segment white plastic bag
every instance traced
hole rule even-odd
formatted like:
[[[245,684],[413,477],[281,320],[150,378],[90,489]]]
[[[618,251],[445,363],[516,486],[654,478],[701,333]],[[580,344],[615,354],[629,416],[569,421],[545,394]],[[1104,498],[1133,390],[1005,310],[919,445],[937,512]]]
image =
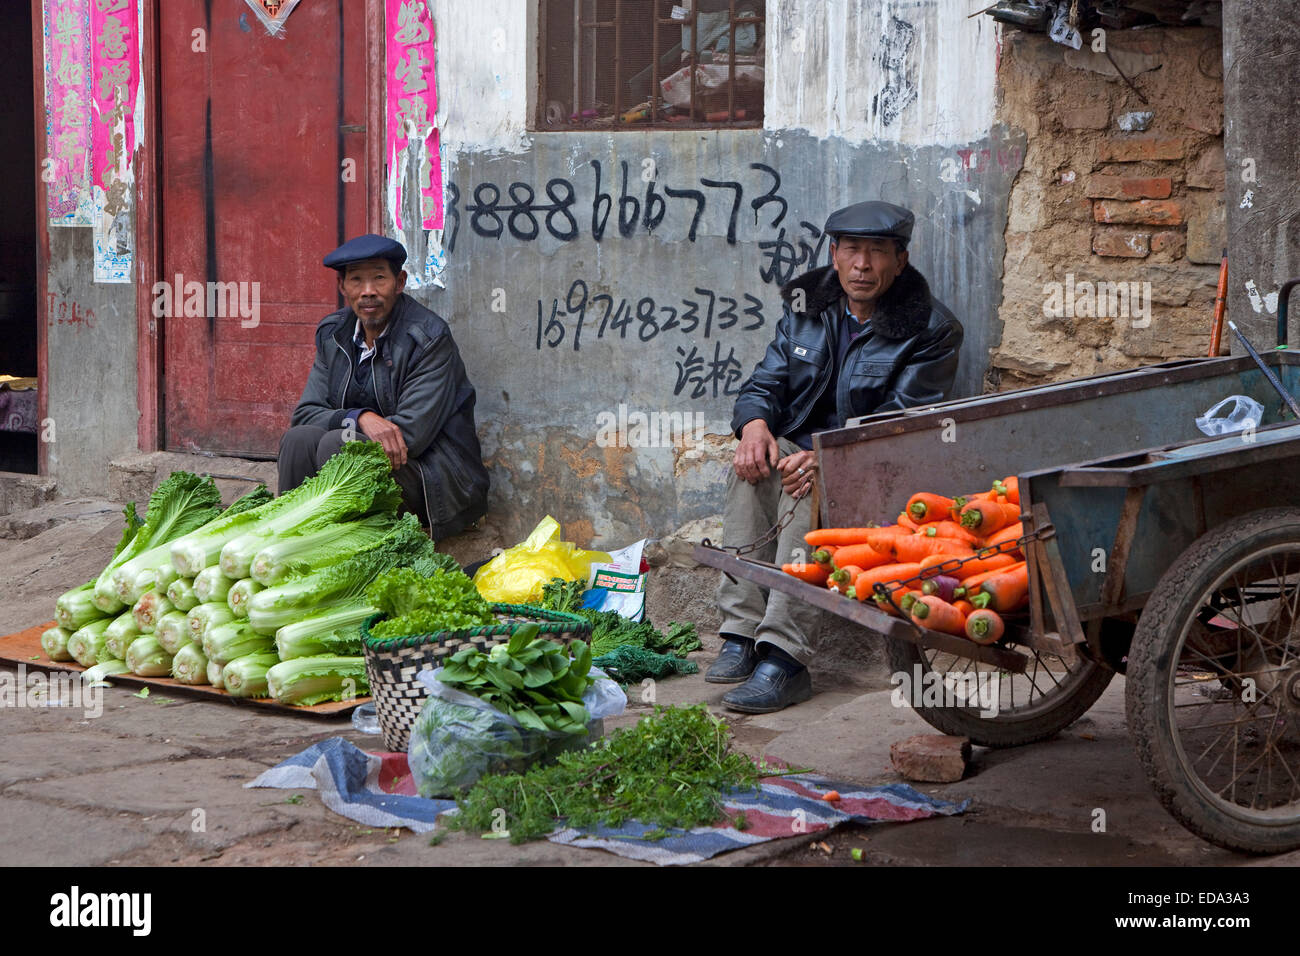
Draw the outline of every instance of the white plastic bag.
[[[1197,427],[1207,436],[1219,436],[1237,433],[1249,429],[1257,428],[1262,420],[1263,406],[1258,402],[1244,395],[1232,395],[1219,402],[1196,420]],[[1225,409],[1231,404],[1233,408],[1225,413]]]
[[[566,750],[578,749],[603,736],[603,718],[622,715],[627,701],[621,687],[596,667],[588,673],[596,678],[583,695],[583,704],[590,716],[585,734],[570,735],[529,729],[477,697],[442,683],[438,678],[441,668],[421,671],[417,676],[430,693],[409,736],[408,764],[421,797],[453,797],[472,786],[485,773],[523,772],[534,764],[551,760]]]

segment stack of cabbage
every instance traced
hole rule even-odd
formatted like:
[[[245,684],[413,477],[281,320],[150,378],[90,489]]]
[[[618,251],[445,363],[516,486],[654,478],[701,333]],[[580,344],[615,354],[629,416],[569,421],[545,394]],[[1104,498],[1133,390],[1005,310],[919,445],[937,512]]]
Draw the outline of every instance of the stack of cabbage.
[[[128,505],[126,528],[112,560],[96,580],[66,593],[57,600],[57,625],[41,637],[51,660],[78,660],[90,680],[128,671],[140,676],[173,676],[183,683],[210,684],[237,696],[273,696],[282,702],[305,705],[357,696],[368,691],[360,641],[360,623],[378,610],[365,602],[366,585],[387,568],[411,566],[427,576],[439,568],[458,568],[449,556],[438,554],[413,515],[396,516],[402,498],[380,444],[350,441],[309,481],[275,499],[261,486],[222,512],[214,482],[185,472],[174,473],[152,494],[143,523]]]

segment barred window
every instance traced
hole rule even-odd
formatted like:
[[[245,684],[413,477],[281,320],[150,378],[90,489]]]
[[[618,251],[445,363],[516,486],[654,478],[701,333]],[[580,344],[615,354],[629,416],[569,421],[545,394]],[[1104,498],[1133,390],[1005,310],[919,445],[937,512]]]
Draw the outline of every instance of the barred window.
[[[540,0],[539,23],[541,90],[535,128],[635,130],[650,127],[756,127],[762,125],[766,0]]]

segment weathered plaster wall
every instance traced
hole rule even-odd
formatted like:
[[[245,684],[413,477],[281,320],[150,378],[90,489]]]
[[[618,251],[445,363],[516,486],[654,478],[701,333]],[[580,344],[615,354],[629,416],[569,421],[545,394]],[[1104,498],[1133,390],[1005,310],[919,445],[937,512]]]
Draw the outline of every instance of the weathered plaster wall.
[[[138,417],[135,297],[135,284],[108,284],[92,282],[93,255],[90,228],[56,228],[50,230],[47,307],[47,368],[48,416],[52,429],[47,458],[48,475],[56,480],[60,495],[108,494],[108,463],[114,458],[136,450]]]
[[[1000,121],[1027,131],[1026,163],[1011,196],[1000,316],[1005,333],[992,358],[993,378],[1006,388],[1207,354],[1221,254],[1225,243],[1222,50],[1219,30],[1199,27],[1111,31],[1106,36],[1111,54],[1138,87],[1141,97],[1118,76],[1103,53],[1069,50],[1040,34],[1007,32],[1002,54]],[[1106,313],[1085,302],[1084,291],[1103,283],[1136,283],[1146,311],[1111,309],[1108,295]]]
[[[769,4],[765,130],[536,133],[527,129],[534,63],[525,0],[492,0],[470,5],[434,0],[447,200],[445,289],[425,287],[416,294],[450,320],[479,394],[478,420],[494,482],[492,511],[516,537],[549,510],[575,540],[612,544],[667,533],[687,521],[719,512],[732,445],[729,422],[736,391],[761,357],[780,315],[778,285],[828,256],[820,229],[830,211],[852,202],[878,197],[907,205],[918,214],[911,259],[967,327],[958,392],[981,392],[989,347],[995,343],[1008,194],[1024,155],[1020,133],[992,125],[997,36],[988,21],[959,18],[948,2],[772,0]],[[632,428],[611,446],[600,434],[601,414],[617,417],[623,412],[690,416],[687,439],[648,448]]]

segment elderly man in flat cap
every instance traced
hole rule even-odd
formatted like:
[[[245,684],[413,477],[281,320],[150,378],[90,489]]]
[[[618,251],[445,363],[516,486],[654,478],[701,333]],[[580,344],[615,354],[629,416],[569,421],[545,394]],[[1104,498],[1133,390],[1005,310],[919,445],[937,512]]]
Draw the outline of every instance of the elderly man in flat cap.
[[[474,419],[475,393],[446,321],[404,293],[406,250],[396,240],[369,234],[349,241],[325,257],[322,264],[338,272],[338,288],[347,306],[322,318],[315,333],[316,357],[304,390],[281,443],[278,467],[281,494],[313,476],[346,440],[368,438],[383,445],[406,504],[437,540],[458,533],[485,514],[489,478],[482,461]]]
[[[863,202],[832,213],[823,231],[831,237],[831,265],[806,272],[781,289],[786,308],[764,357],[739,392],[731,426],[740,440],[728,486],[724,525],[724,544],[742,546],[763,536],[797,502],[794,518],[757,559],[782,562],[797,560],[812,519],[809,497],[815,468],[812,434],[843,426],[848,418],[944,401],[952,389],[964,330],[952,313],[932,295],[924,277],[908,263],[907,246],[915,219],[910,211],[886,202]],[[718,592],[725,646],[705,676],[709,682],[741,684],[723,697],[724,706],[744,713],[769,713],[811,698],[809,635],[818,624],[819,609],[772,589],[766,596],[756,584],[723,576]]]

